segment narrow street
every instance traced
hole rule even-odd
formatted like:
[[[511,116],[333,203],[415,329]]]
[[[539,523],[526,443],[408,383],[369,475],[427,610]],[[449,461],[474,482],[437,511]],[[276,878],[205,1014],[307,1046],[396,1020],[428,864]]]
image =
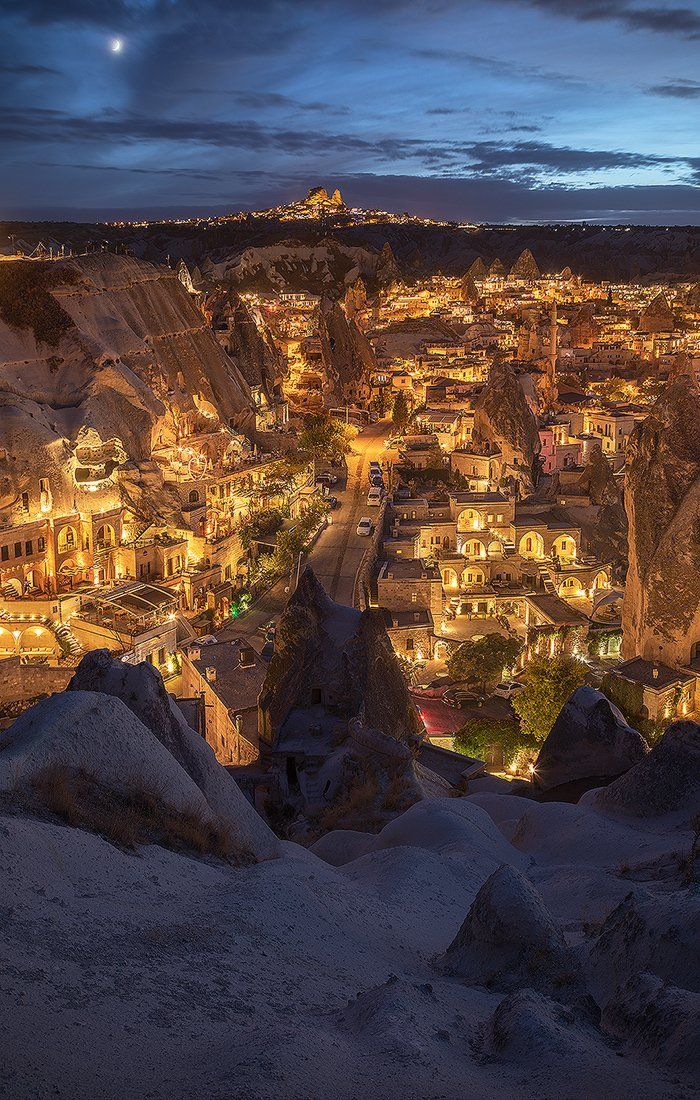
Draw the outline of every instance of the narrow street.
[[[381,461],[388,456],[383,444],[391,429],[390,421],[367,426],[353,442],[353,453],[347,457],[348,474],[346,489],[340,490],[336,485],[331,491],[339,500],[339,506],[331,513],[332,521],[320,534],[303,563],[312,565],[319,579],[331,596],[340,603],[352,604],[355,579],[364,554],[369,549],[370,539],[357,534],[357,524],[364,515],[376,521],[380,509],[366,505],[366,499],[369,486],[367,471],[370,462],[375,459]],[[260,628],[271,619],[278,619],[289,597],[290,578],[283,578],[258,600],[246,614],[224,626],[217,634],[220,639],[244,637],[250,638],[254,648],[259,651],[264,643]]]

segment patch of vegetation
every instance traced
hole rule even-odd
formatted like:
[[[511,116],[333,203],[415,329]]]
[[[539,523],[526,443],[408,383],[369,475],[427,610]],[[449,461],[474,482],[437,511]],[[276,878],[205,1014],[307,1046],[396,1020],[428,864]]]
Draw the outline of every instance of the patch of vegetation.
[[[454,750],[473,758],[482,760],[486,759],[492,746],[499,746],[503,755],[504,766],[509,767],[519,755],[531,752],[537,749],[538,743],[534,738],[528,736],[521,731],[519,723],[513,719],[491,719],[485,716],[469,719],[454,737]]]
[[[274,534],[282,527],[285,517],[281,509],[273,508],[268,508],[260,511],[250,518],[239,530],[239,536],[243,549],[248,550],[252,542],[264,537]]]
[[[516,638],[508,638],[496,633],[491,633],[478,640],[463,642],[448,658],[447,665],[449,674],[456,681],[471,686],[479,686],[483,691],[501,681],[505,669],[513,667],[523,647]]]
[[[308,416],[302,430],[299,434],[297,442],[299,454],[314,459],[339,464],[351,449],[351,441],[356,433],[352,428],[327,415]]]
[[[54,348],[73,326],[72,319],[51,294],[51,289],[64,285],[74,285],[79,279],[75,271],[48,261],[14,260],[0,264],[0,318],[11,327],[22,330],[31,329],[38,342]]]
[[[229,835],[224,827],[204,819],[200,812],[175,810],[144,789],[135,789],[127,794],[106,788],[83,770],[74,770],[62,765],[51,765],[34,778],[31,785],[31,808],[39,808],[59,818],[68,825],[97,833],[117,847],[132,850],[143,844],[156,844],[175,851],[213,857],[239,866],[252,862],[250,855],[234,848]]]
[[[545,741],[561,709],[574,691],[588,682],[590,678],[588,666],[578,659],[567,655],[562,655],[554,658],[540,657],[530,662],[527,667],[527,687],[512,700],[513,708],[520,719],[524,735],[539,741]]]

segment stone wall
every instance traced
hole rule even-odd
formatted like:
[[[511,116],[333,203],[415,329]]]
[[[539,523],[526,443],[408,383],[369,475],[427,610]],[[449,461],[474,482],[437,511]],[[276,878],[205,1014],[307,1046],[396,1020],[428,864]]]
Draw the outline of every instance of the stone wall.
[[[0,705],[14,702],[31,700],[39,696],[48,695],[65,689],[74,672],[74,667],[21,664],[18,656],[0,660]]]

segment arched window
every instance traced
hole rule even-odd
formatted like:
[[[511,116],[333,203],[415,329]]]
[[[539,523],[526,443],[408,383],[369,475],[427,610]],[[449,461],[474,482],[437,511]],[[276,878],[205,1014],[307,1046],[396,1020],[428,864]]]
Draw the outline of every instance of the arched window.
[[[58,537],[58,554],[66,553],[75,549],[77,545],[77,534],[75,530],[72,526],[66,526],[60,530]]]
[[[200,497],[198,489],[192,489],[189,493],[189,503],[199,503]]]
[[[116,542],[116,537],[114,528],[109,524],[104,524],[97,529],[96,538],[96,549],[100,550],[105,548],[114,546]]]

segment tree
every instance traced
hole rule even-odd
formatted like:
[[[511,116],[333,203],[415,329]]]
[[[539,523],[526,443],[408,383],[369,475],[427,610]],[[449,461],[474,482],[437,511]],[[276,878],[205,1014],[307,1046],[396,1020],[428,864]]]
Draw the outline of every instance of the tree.
[[[536,742],[522,733],[519,723],[513,719],[494,719],[480,716],[469,720],[456,734],[454,740],[454,750],[476,759],[486,760],[490,746],[498,745],[502,751],[504,766],[508,767],[519,754],[534,748]]]
[[[352,432],[342,423],[328,416],[321,415],[309,417],[298,437],[298,448],[301,453],[317,460],[323,460],[331,462],[338,462],[350,451]]]
[[[554,658],[536,658],[527,667],[527,681],[525,689],[513,698],[513,708],[520,719],[523,733],[542,742],[548,735],[560,711],[572,693],[587,682],[590,671],[583,661],[565,654]]]
[[[447,664],[450,677],[459,682],[464,682],[470,686],[478,686],[485,690],[487,686],[493,685],[501,680],[505,668],[511,668],[515,663],[523,646],[515,638],[503,636],[497,633],[491,633],[476,641],[468,641],[461,644],[448,660]]]
[[[405,394],[399,390],[396,396],[393,407],[392,416],[392,421],[395,428],[400,433],[405,431],[409,417],[409,410],[407,400]]]

